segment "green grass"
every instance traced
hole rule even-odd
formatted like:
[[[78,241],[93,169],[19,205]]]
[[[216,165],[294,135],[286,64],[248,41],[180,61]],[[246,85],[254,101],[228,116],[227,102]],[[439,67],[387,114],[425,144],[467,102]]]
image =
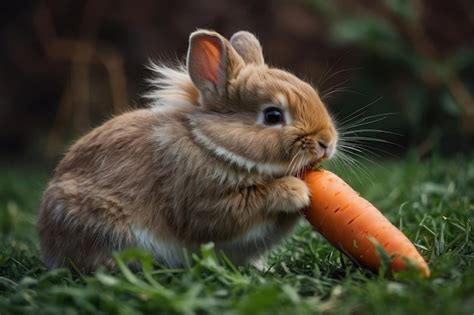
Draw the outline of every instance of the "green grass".
[[[356,266],[334,249],[306,224],[302,224],[290,239],[267,257],[273,268],[264,272],[251,267],[237,268],[228,263],[212,250],[212,245],[203,246],[201,256],[188,258],[194,263],[183,269],[167,269],[153,264],[150,255],[133,250],[116,257],[122,269],[115,273],[100,271],[93,276],[73,275],[67,270],[46,271],[39,257],[35,221],[40,194],[49,174],[22,167],[1,167],[0,187],[0,314],[157,314],[318,314],[474,314],[474,236],[473,232],[474,204],[474,161],[463,156],[446,160],[435,158],[423,162],[411,157],[401,162],[381,162],[382,166],[370,166],[370,176],[357,177],[341,169],[337,172],[383,211],[416,245],[429,262],[432,272],[431,279],[423,279],[410,272],[392,276],[373,274]],[[126,268],[126,260],[141,259],[144,267],[142,273],[134,274]]]

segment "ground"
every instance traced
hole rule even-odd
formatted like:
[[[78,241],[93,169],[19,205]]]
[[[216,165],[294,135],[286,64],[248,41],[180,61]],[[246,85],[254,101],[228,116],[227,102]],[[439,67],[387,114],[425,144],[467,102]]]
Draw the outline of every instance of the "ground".
[[[72,274],[67,270],[47,271],[39,257],[35,223],[40,195],[49,175],[49,170],[22,165],[6,164],[1,167],[0,190],[0,314],[138,314],[142,313],[189,314],[409,314],[474,314],[474,234],[473,230],[474,206],[474,161],[468,157],[434,158],[420,161],[412,155],[400,161],[381,161],[377,165],[365,164],[366,171],[350,171],[341,167],[334,170],[371,201],[414,242],[431,267],[432,275],[431,279],[422,279],[412,272],[396,275],[374,274],[358,267],[332,247],[304,221],[289,240],[270,253],[268,260],[271,267],[264,271],[250,267],[236,268],[214,252],[211,244],[202,247],[202,257],[189,257],[190,267],[182,269],[168,269],[152,264],[150,257],[145,253],[133,250],[116,257],[122,269],[115,273],[100,271],[93,276]],[[136,274],[129,271],[123,262],[137,258],[142,260],[144,272]]]

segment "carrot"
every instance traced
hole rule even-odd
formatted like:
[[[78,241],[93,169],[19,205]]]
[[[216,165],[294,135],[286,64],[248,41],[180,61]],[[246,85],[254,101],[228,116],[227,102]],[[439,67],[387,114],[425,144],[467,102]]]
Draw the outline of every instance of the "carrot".
[[[305,216],[318,232],[324,236],[329,242],[358,263],[376,272],[381,267],[381,260],[378,254],[374,243],[378,242],[391,258],[391,270],[395,272],[405,269],[407,260],[419,269],[426,278],[430,275],[430,270],[426,262],[408,238],[385,218],[380,211],[356,192],[338,176],[326,170],[308,171],[304,176],[304,180],[308,185],[312,195],[311,200],[311,206],[305,210]]]

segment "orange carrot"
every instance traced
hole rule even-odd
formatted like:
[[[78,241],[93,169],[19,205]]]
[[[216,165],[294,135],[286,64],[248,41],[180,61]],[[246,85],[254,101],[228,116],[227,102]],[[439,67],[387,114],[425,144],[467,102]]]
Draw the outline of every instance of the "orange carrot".
[[[393,272],[397,272],[406,268],[406,260],[408,260],[421,271],[424,276],[429,277],[430,270],[426,262],[408,238],[385,218],[380,211],[356,192],[338,176],[326,170],[310,171],[305,174],[304,179],[311,191],[311,206],[305,210],[305,214],[310,223],[333,245],[362,265],[374,271],[379,271],[381,261],[374,244],[374,239],[378,242],[388,255],[392,258],[390,267]]]

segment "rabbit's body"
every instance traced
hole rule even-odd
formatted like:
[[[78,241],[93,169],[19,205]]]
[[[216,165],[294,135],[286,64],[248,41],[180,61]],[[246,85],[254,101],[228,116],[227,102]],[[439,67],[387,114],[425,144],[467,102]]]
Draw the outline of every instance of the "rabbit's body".
[[[155,107],[130,112],[116,117],[89,133],[74,144],[60,163],[44,194],[39,217],[39,229],[41,246],[47,267],[54,268],[72,263],[84,270],[93,270],[99,265],[113,266],[111,252],[137,246],[151,251],[160,262],[172,266],[183,265],[183,249],[193,252],[198,250],[200,244],[211,241],[233,261],[238,264],[246,263],[280,240],[297,222],[301,211],[309,202],[309,192],[304,182],[293,176],[309,165],[332,154],[337,136],[328,113],[312,88],[292,75],[277,69],[271,69],[255,60],[245,43],[255,44],[254,37],[247,33],[233,41],[234,48],[218,34],[202,31],[192,37],[187,71],[161,68],[161,78],[155,82],[162,88],[155,97]],[[282,116],[273,113],[262,118],[261,107],[266,107],[276,103]],[[273,124],[276,116],[280,117],[281,123]],[[220,55],[214,50],[215,46],[220,50]]]
[[[251,207],[245,202],[253,202],[250,196],[225,210],[221,204],[233,193],[245,196],[245,190],[265,182],[265,176],[253,171],[243,175],[239,168],[211,155],[193,140],[192,135],[185,123],[185,116],[193,110],[183,110],[179,112],[155,112],[151,110],[139,110],[116,117],[79,140],[69,151],[57,168],[56,177],[52,180],[44,194],[40,224],[42,247],[48,267],[56,267],[64,264],[63,257],[67,257],[86,269],[92,269],[97,264],[109,263],[111,251],[133,246],[141,247],[153,251],[159,261],[175,266],[182,264],[182,247],[190,251],[196,250],[201,243],[212,241],[230,257],[240,264],[269,247],[296,221],[298,214],[277,213],[265,216],[263,211],[247,215],[241,210]],[[225,214],[214,212],[227,210]],[[58,252],[65,255],[56,256]]]

